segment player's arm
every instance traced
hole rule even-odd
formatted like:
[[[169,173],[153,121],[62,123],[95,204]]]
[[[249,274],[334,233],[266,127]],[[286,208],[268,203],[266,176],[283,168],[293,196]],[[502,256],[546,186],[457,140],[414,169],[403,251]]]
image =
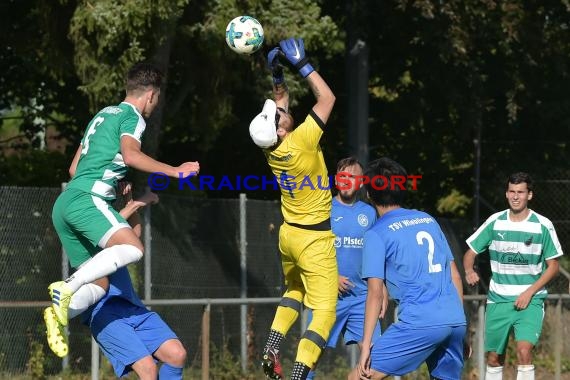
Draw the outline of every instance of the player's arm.
[[[526,308],[530,302],[535,293],[543,288],[554,278],[558,275],[559,271],[559,262],[557,258],[546,260],[547,268],[537,280],[518,297],[514,304],[516,308],[521,310]]]
[[[119,211],[120,215],[124,217],[128,222],[137,236],[139,238],[142,234],[142,225],[140,216],[137,211],[141,208],[146,206],[150,204],[154,204],[158,203],[158,197],[155,193],[149,192],[141,197],[135,200],[128,201],[126,205]]]
[[[468,284],[472,286],[476,284],[480,279],[478,273],[474,269],[475,260],[476,256],[476,252],[469,248],[465,253],[463,259],[463,264],[465,271],[465,277]]]
[[[555,231],[550,221],[546,227],[545,239],[542,243],[542,254],[544,255],[547,268],[543,272],[536,282],[531,285],[528,289],[519,296],[514,305],[520,308],[524,308],[528,305],[526,301],[530,302],[531,297],[545,287],[552,279],[558,275],[559,271],[559,263],[558,258],[563,254],[562,249]]]
[[[370,352],[372,344],[371,340],[380,315],[383,301],[384,289],[384,284],[381,278],[368,277],[367,282],[367,289],[368,289],[365,308],[365,317],[360,359],[358,365],[358,370],[361,376],[368,377],[370,374]]]
[[[285,82],[277,84],[274,83],[273,88],[273,92],[274,100],[278,108],[283,108],[287,113],[289,109],[289,93],[288,88]]]
[[[372,336],[380,315],[384,297],[384,284],[381,278],[367,278],[367,287],[368,289],[366,301],[365,315],[363,337],[363,347],[367,347],[370,348]]]
[[[332,111],[336,98],[331,89],[318,72],[316,72],[306,57],[303,40],[300,38],[296,39],[290,38],[280,42],[280,46],[281,50],[287,59],[299,72],[308,82],[317,102],[312,109],[325,125],[326,124]]]
[[[126,219],[130,219],[132,216],[137,215],[137,211],[141,208],[146,206],[150,204],[154,204],[158,203],[158,197],[155,193],[149,192],[137,199],[129,201],[125,206],[119,213]]]
[[[559,271],[559,263],[558,258],[553,258],[555,259],[546,260],[547,269],[543,273],[539,279],[529,288],[533,295],[538,291],[544,287],[553,279],[558,275]]]
[[[276,47],[269,52],[267,57],[269,69],[270,69],[272,73],[273,87],[273,96],[277,107],[283,108],[287,113],[289,109],[289,94],[288,87],[285,81],[282,64],[280,64],[279,57],[284,55],[279,47]]]
[[[81,154],[82,149],[82,145],[80,144],[75,154],[71,164],[68,171],[71,178],[73,178],[76,172],[77,167]]]
[[[147,173],[151,173],[160,172],[174,178],[185,177],[199,172],[199,162],[187,162],[177,167],[172,166],[158,161],[154,159],[142,152],[140,142],[134,138],[128,135],[123,135],[121,138],[121,153],[123,157],[124,163],[128,166]]]
[[[312,108],[316,115],[321,119],[324,124],[326,124],[332,111],[336,98],[331,89],[318,72],[313,71],[307,78],[310,87],[315,97],[317,102]]]

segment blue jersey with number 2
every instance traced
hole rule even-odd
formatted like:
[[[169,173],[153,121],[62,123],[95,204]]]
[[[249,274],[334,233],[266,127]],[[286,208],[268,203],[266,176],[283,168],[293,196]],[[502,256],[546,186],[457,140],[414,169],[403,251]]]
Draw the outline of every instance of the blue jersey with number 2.
[[[399,303],[398,318],[400,322],[417,328],[460,325],[466,323],[462,305],[456,289],[452,281],[450,265],[453,257],[446,239],[440,227],[433,217],[421,211],[399,208],[384,214],[371,229],[366,232],[364,239],[362,278],[379,278],[385,280],[390,296]]]

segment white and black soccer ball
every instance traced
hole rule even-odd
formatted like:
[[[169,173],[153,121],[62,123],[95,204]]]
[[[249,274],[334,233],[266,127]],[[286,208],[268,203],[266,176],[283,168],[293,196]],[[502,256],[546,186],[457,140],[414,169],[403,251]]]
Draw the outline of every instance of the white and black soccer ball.
[[[262,26],[259,21],[252,17],[244,15],[245,16],[239,16],[230,21],[226,29],[226,41],[229,47],[234,51],[240,54],[251,54],[259,50],[263,44],[264,40],[264,34]]]

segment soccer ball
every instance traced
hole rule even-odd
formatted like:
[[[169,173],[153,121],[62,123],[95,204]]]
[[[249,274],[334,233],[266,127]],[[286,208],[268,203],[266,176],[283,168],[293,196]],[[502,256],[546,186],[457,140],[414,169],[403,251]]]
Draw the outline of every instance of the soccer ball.
[[[238,16],[229,23],[226,29],[226,41],[229,47],[234,51],[240,54],[252,54],[260,49],[264,40],[264,34],[263,29],[258,20],[250,16]]]

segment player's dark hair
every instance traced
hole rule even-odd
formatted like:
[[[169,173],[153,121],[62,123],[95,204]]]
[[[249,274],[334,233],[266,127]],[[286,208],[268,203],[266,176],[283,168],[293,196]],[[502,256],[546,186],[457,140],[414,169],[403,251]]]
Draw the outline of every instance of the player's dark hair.
[[[369,163],[364,174],[371,180],[364,185],[370,199],[375,205],[382,206],[401,206],[406,198],[407,189],[402,189],[398,186],[393,186],[385,183],[386,179],[389,183],[394,176],[402,176],[407,177],[407,173],[403,166],[389,158],[383,157]]]
[[[359,165],[362,169],[363,167],[359,160],[355,157],[353,156],[349,156],[351,157],[344,158],[338,161],[337,166],[337,173],[350,166],[357,165]]]
[[[129,93],[140,91],[147,91],[151,87],[155,89],[160,89],[162,82],[163,74],[155,65],[145,62],[135,64],[127,73],[126,91]]]
[[[517,184],[526,183],[528,191],[531,192],[533,191],[533,181],[531,177],[528,173],[524,172],[517,172],[512,174],[508,177],[508,179],[506,185],[506,190],[508,190],[509,183],[510,184]]]

